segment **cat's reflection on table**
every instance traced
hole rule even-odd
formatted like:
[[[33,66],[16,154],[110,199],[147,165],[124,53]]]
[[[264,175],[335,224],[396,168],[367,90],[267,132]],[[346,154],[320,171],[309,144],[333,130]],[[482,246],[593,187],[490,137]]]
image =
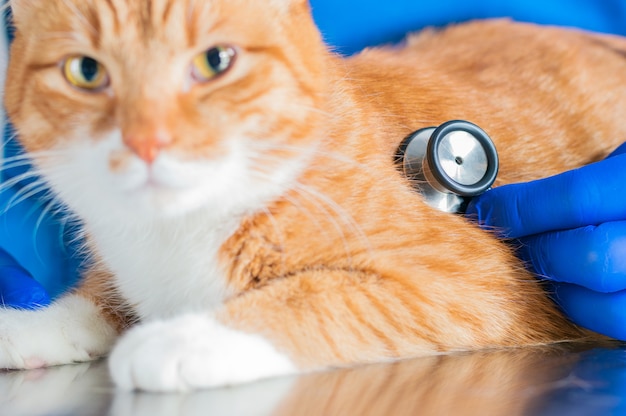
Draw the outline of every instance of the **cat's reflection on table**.
[[[569,351],[564,347],[506,350],[421,358],[389,364],[378,364],[289,378],[280,378],[240,386],[182,394],[155,394],[119,392],[114,389],[109,380],[105,362],[100,362],[56,367],[43,370],[0,373],[0,414],[15,415],[69,415],[152,416],[225,414],[230,415],[392,415],[415,414],[544,414],[568,410],[562,406],[575,405],[592,405],[601,410],[614,410],[619,407],[626,383],[626,351],[618,348],[598,348],[580,352]]]

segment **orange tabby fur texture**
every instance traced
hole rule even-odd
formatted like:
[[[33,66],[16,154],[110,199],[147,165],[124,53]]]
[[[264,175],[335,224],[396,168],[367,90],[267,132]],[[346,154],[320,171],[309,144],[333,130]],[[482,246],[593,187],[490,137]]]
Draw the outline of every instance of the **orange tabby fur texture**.
[[[15,15],[17,28],[6,92],[6,106],[27,150],[37,153],[63,141],[67,130],[79,131],[94,141],[114,128],[120,128],[127,143],[165,134],[160,151],[172,151],[191,159],[218,158],[227,151],[224,141],[233,131],[251,125],[259,142],[267,141],[267,151],[257,160],[259,175],[306,150],[306,165],[291,188],[259,210],[244,214],[236,231],[220,245],[219,260],[230,294],[217,309],[219,320],[228,327],[262,335],[304,370],[454,351],[539,344],[590,336],[565,320],[506,245],[462,217],[439,212],[427,206],[391,163],[398,143],[411,131],[453,119],[466,119],[483,127],[495,141],[502,161],[497,185],[544,177],[598,160],[626,138],[626,39],[502,21],[477,22],[411,36],[404,46],[368,50],[346,60],[327,51],[311,18],[308,3],[302,0],[193,1],[45,0],[45,7],[32,0],[18,0]],[[233,69],[212,82],[183,89],[167,69],[179,65],[178,52],[192,56],[221,41],[241,48]],[[67,52],[105,56],[114,92],[86,94],[63,85],[57,62]],[[96,302],[121,330],[134,311],[110,289],[110,273],[100,270],[88,273],[79,292]],[[125,164],[124,154],[110,164],[112,171]]]

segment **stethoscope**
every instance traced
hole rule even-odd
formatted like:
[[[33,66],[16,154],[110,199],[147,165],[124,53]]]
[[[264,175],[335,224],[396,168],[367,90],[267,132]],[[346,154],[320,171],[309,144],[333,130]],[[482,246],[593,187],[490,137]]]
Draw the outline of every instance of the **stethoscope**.
[[[399,168],[409,179],[416,190],[420,192],[429,205],[446,212],[461,213],[465,211],[468,202],[473,197],[481,194],[490,188],[496,179],[499,163],[497,152],[494,144],[486,132],[473,123],[461,120],[452,120],[435,127],[429,127],[418,130],[406,137],[398,148],[396,159]]]

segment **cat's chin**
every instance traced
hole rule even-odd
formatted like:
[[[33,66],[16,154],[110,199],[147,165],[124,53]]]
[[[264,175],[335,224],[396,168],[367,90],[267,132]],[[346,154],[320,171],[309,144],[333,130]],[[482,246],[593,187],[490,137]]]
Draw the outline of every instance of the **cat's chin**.
[[[129,222],[134,224],[166,222],[191,216],[199,215],[205,218],[212,218],[215,223],[227,222],[263,208],[275,195],[266,194],[262,192],[254,192],[247,187],[242,188],[234,184],[230,187],[230,192],[212,187],[201,186],[182,188],[170,187],[148,183],[130,191],[126,190],[116,194],[109,202],[114,204],[113,209],[117,213],[116,218],[121,222]],[[97,211],[101,211],[101,207],[92,206],[91,214],[98,216]]]
[[[146,220],[150,221],[154,220],[181,217],[203,209],[210,209],[210,198],[198,190],[190,189],[182,189],[170,188],[151,184],[147,184],[138,189],[134,190],[132,193],[128,193],[122,197],[122,210],[127,211],[129,217],[133,217],[137,220]]]

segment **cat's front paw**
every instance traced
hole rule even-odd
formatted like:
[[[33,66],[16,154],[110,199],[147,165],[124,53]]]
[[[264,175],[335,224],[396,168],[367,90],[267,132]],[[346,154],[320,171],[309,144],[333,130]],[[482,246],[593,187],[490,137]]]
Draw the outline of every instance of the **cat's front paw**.
[[[245,333],[225,327],[207,314],[191,314],[165,321],[148,323],[132,329],[122,338],[111,354],[109,365],[114,382],[121,388],[129,390],[137,389],[151,391],[182,391],[242,383],[269,377],[295,373],[297,369],[290,359],[276,350],[269,342],[260,336]]]
[[[117,335],[113,327],[107,323],[93,304],[80,296],[67,296],[45,308],[33,310],[0,309],[0,369],[31,369],[92,360],[106,354],[110,349]]]

